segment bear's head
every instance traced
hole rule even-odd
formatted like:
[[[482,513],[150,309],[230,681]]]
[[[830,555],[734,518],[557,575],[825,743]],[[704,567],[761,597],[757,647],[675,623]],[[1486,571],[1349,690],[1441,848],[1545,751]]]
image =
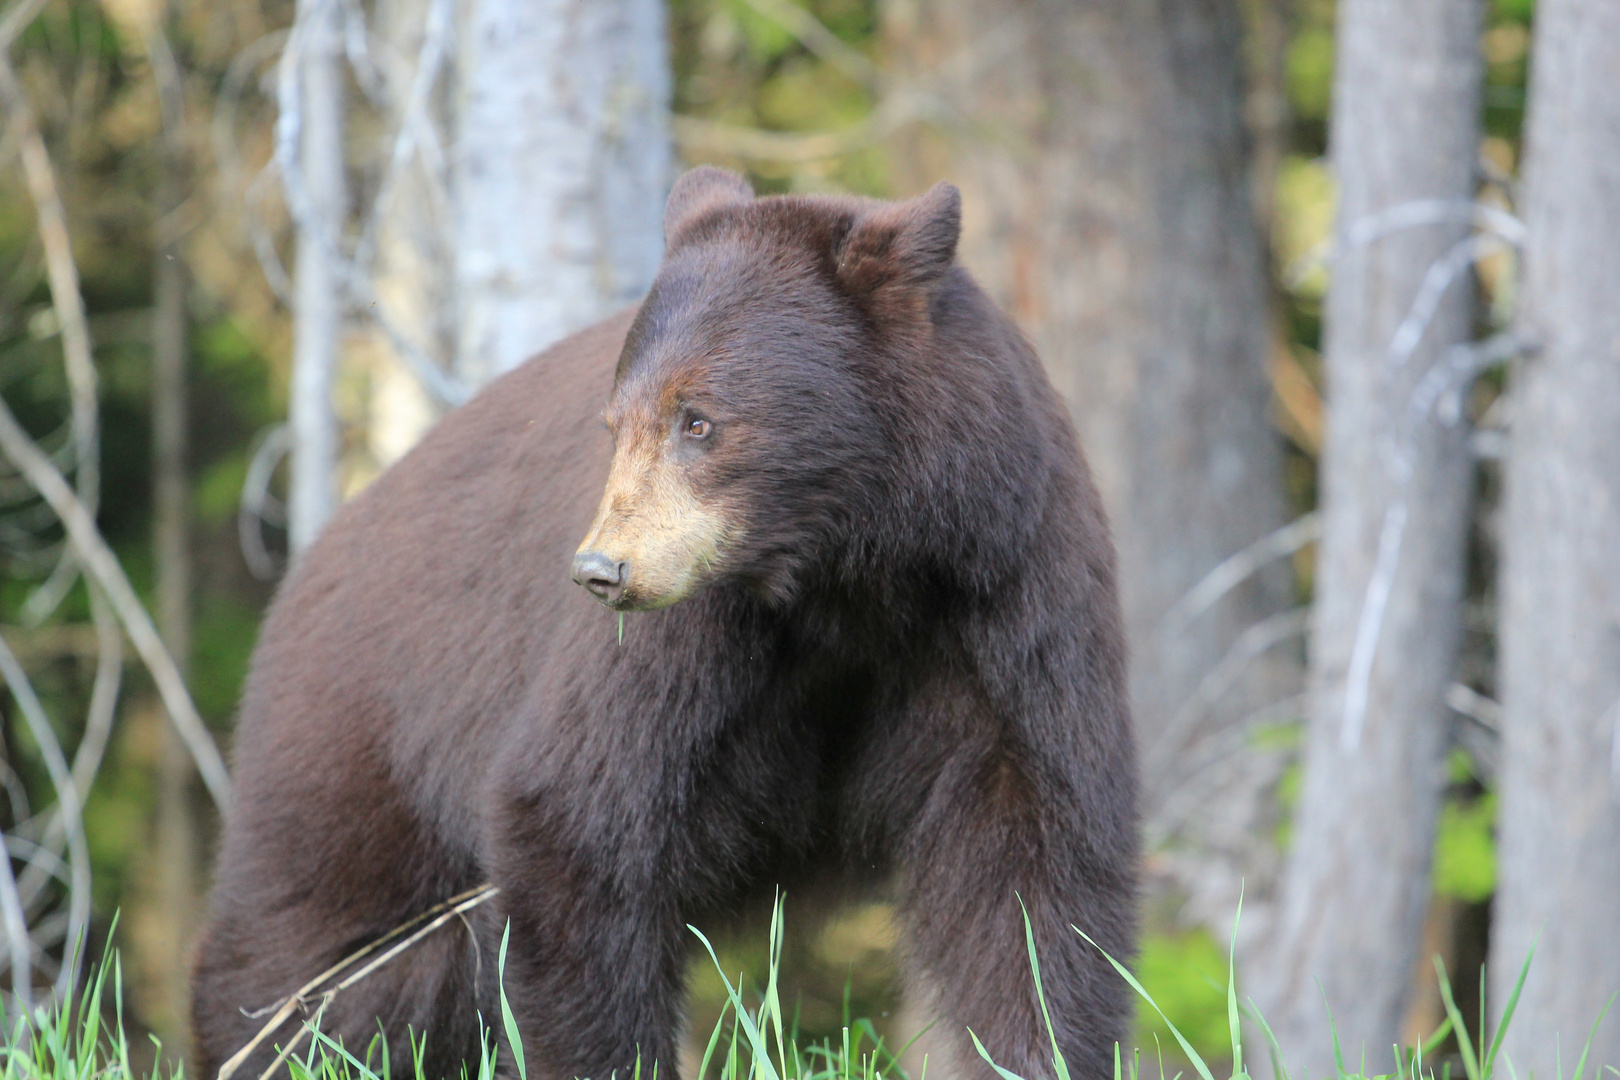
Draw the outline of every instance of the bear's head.
[[[666,251],[659,273],[628,334],[603,419],[615,442],[610,473],[596,516],[573,561],[573,577],[607,606],[624,611],[667,607],[720,577],[742,582],[780,603],[794,596],[808,574],[870,538],[862,529],[885,504],[899,432],[893,422],[898,366],[929,346],[933,301],[951,270],[960,228],[959,194],[945,183],[908,202],[797,196],[755,198],[743,177],[704,166],[686,173],[673,187],[665,214]]]

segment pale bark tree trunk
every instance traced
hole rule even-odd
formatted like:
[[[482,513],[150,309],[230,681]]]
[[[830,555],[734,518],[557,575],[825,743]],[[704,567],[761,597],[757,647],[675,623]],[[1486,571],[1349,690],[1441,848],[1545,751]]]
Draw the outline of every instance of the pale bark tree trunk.
[[[440,86],[454,86],[454,22],[438,19],[440,0],[387,0],[376,5],[376,30],[388,66],[390,129],[403,134],[418,149],[401,162],[378,215],[377,252],[372,278],[376,301],[395,332],[442,371],[449,367],[454,341],[453,253],[443,203],[447,198],[448,174],[440,171],[439,148],[425,149],[420,133],[404,132],[406,125],[448,126],[447,92]],[[374,464],[384,468],[403,456],[442,414],[447,403],[436,399],[411,368],[391,334],[375,327],[371,336],[379,362],[372,372],[367,439]],[[377,149],[385,161],[396,147],[385,144]]]
[[[188,435],[186,273],[183,248],[175,231],[174,212],[183,202],[185,178],[185,126],[183,84],[164,31],[168,5],[159,5],[152,15],[147,51],[159,90],[163,119],[154,282],[152,407],[156,620],[164,643],[183,675],[188,670],[191,641],[191,559],[189,533],[190,498],[186,470]],[[195,773],[186,745],[155,704],[150,716],[160,726],[152,900],[155,917],[164,923],[157,937],[164,947],[158,958],[159,998],[145,1010],[159,1023],[159,1035],[176,1054],[187,1046],[188,959],[198,900],[196,874],[201,855],[190,791]]]
[[[668,114],[671,89],[662,0],[474,0],[458,36],[460,77],[454,176],[459,375],[475,386],[514,366],[556,340],[639,298],[652,281],[662,250],[661,214],[672,166]]]
[[[1499,783],[1499,874],[1491,949],[1491,1001],[1499,1016],[1532,942],[1537,942],[1534,963],[1504,1045],[1518,1075],[1552,1075],[1556,1046],[1568,1071],[1609,996],[1620,989],[1620,692],[1620,95],[1620,6],[1609,0],[1546,0],[1537,6],[1526,144],[1523,213],[1528,235],[1523,267],[1521,327],[1538,349],[1513,375],[1502,531],[1500,651],[1504,738]],[[1595,1039],[1589,1066],[1620,1065],[1620,1019],[1611,1013]]]
[[[1363,245],[1346,242],[1350,233],[1384,210],[1417,200],[1448,200],[1466,223],[1478,143],[1481,75],[1479,0],[1340,0],[1330,150],[1339,188],[1339,252],[1333,264],[1324,328],[1328,415],[1320,472],[1324,530],[1316,566],[1308,725],[1302,795],[1297,808],[1261,1002],[1293,1072],[1334,1073],[1329,1008],[1349,1062],[1383,1060],[1397,1038],[1420,948],[1435,825],[1442,798],[1448,717],[1444,701],[1457,649],[1471,470],[1464,425],[1412,417],[1411,401],[1417,380],[1470,332],[1472,297],[1466,268],[1449,287],[1416,347],[1398,335],[1430,266],[1466,237],[1466,224],[1410,227]]]
[[[340,3],[336,0],[299,0],[292,48],[286,61],[297,65],[283,77],[297,84],[294,95],[283,94],[281,124],[297,123],[295,175],[285,178],[298,227],[294,305],[294,351],[289,424],[292,432],[289,504],[289,543],[295,558],[311,543],[335,506],[339,432],[331,398],[339,355],[346,292],[339,260],[346,207],[344,142],[345,74]]]
[[[1233,0],[1131,3],[1030,0],[889,0],[885,25],[901,82],[944,99],[947,115],[895,163],[908,187],[946,176],[964,190],[963,262],[1031,336],[1070,408],[1110,513],[1121,560],[1123,602],[1132,650],[1133,707],[1142,749],[1151,812],[1178,783],[1196,737],[1227,730],[1280,682],[1288,664],[1251,668],[1268,674],[1207,710],[1189,706],[1203,681],[1242,632],[1287,602],[1279,575],[1253,577],[1199,618],[1167,628],[1166,614],[1216,565],[1283,524],[1279,441],[1268,419],[1266,258],[1250,200],[1238,4]],[[1250,832],[1257,785],[1245,777],[1243,794],[1211,799],[1212,813],[1244,819],[1222,832],[1239,845]],[[1215,882],[1191,887],[1220,896],[1207,914],[1228,921],[1242,869],[1217,859]]]

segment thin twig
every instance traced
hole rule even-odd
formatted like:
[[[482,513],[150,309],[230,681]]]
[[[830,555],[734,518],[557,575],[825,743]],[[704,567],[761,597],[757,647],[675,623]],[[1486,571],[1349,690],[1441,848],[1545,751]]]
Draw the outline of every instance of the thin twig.
[[[45,0],[17,0],[0,20],[0,54],[8,51],[12,43],[28,26],[44,7]]]
[[[839,38],[808,10],[786,0],[744,0],[756,12],[777,23],[799,40],[809,51],[853,81],[870,90],[879,89],[880,77],[877,68],[868,57]]]
[[[1167,765],[1187,742],[1210,707],[1224,695],[1253,661],[1278,644],[1305,633],[1309,626],[1310,608],[1302,606],[1277,613],[1259,621],[1241,633],[1218,663],[1205,674],[1192,696],[1183,704],[1150,749],[1149,762],[1143,769],[1144,775],[1168,775]]]
[[[77,949],[82,943],[90,915],[90,872],[88,843],[84,828],[82,800],[54,730],[27,676],[8,644],[0,636],[0,674],[9,686],[43,758],[57,795],[66,830],[72,871],[68,897],[69,907],[67,934],[69,950]],[[71,965],[65,965],[58,979],[71,978]],[[65,993],[65,985],[58,984],[58,994]]]
[[[290,431],[286,423],[278,423],[258,436],[251,454],[238,509],[238,540],[245,560],[251,573],[260,580],[274,580],[280,568],[265,546],[262,527],[266,523],[284,528],[287,522],[285,505],[270,494],[269,486],[275,471],[290,450]]]
[[[293,994],[277,1004],[269,1022],[244,1046],[220,1067],[216,1080],[229,1080],[253,1052],[297,1011],[308,1009],[312,997],[323,984],[336,978],[355,964],[393,942],[397,942],[374,960],[319,995],[320,1007],[324,1008],[337,993],[359,981],[445,923],[492,898],[500,892],[499,887],[486,883],[435,905],[347,956],[309,981]],[[265,1080],[286,1060],[303,1036],[302,1029],[280,1052],[260,1080]]]
[[[1176,634],[1212,607],[1236,587],[1271,562],[1289,556],[1321,537],[1321,519],[1319,511],[1311,511],[1254,542],[1214,567],[1171,608],[1161,620],[1161,634]]]
[[[32,963],[27,924],[9,856],[0,859],[0,913],[5,924],[11,957],[11,978],[13,994],[25,1016],[32,1010]]]
[[[148,668],[174,724],[197,763],[201,775],[222,815],[229,813],[230,782],[220,753],[190,698],[182,677],[118,562],[102,538],[89,511],[27,435],[4,402],[0,400],[0,450],[27,477],[62,520],[71,543],[82,563],[101,585],[130,638]]]
[[[117,705],[123,664],[122,633],[99,585],[92,580],[87,583],[98,647],[96,671],[83,735],[75,752],[71,775],[78,791],[87,793],[98,771],[109,737]],[[42,831],[39,850],[58,856],[66,839],[66,824],[60,803],[57,804]],[[26,908],[49,879],[44,869],[32,857],[20,880],[19,890]]]
[[[93,510],[98,503],[99,487],[96,420],[96,381],[89,329],[63,206],[51,161],[28,101],[4,52],[0,50],[0,94],[13,112],[14,123],[21,123],[21,153],[27,185],[36,208],[39,231],[45,252],[51,296],[61,333],[65,366],[73,399],[73,417],[77,449],[76,472],[80,498]]]
[[[714,122],[690,116],[672,116],[672,134],[684,149],[726,155],[738,158],[792,164],[804,164],[848,155],[878,144],[906,124],[929,115],[919,95],[897,94],[886,99],[863,120],[841,131],[804,134],[767,131]]]

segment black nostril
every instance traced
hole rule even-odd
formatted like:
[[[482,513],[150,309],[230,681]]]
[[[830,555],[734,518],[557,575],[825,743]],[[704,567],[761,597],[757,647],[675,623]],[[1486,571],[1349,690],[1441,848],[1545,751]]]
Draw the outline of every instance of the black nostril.
[[[578,552],[573,561],[572,576],[575,581],[599,598],[607,600],[615,599],[622,591],[625,579],[625,564],[610,559],[599,551]]]

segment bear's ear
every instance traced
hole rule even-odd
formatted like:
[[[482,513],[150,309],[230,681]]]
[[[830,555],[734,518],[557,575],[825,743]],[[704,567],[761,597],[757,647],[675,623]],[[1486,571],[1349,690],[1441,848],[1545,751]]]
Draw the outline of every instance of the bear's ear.
[[[746,179],[734,172],[714,166],[704,165],[690,170],[677,179],[667,201],[663,224],[666,247],[671,246],[678,233],[688,224],[705,213],[728,205],[748,203],[754,195]]]
[[[843,242],[838,259],[838,275],[851,290],[862,295],[891,284],[928,289],[951,268],[961,230],[961,198],[957,187],[941,181],[923,194],[905,202],[880,205],[856,218]]]

